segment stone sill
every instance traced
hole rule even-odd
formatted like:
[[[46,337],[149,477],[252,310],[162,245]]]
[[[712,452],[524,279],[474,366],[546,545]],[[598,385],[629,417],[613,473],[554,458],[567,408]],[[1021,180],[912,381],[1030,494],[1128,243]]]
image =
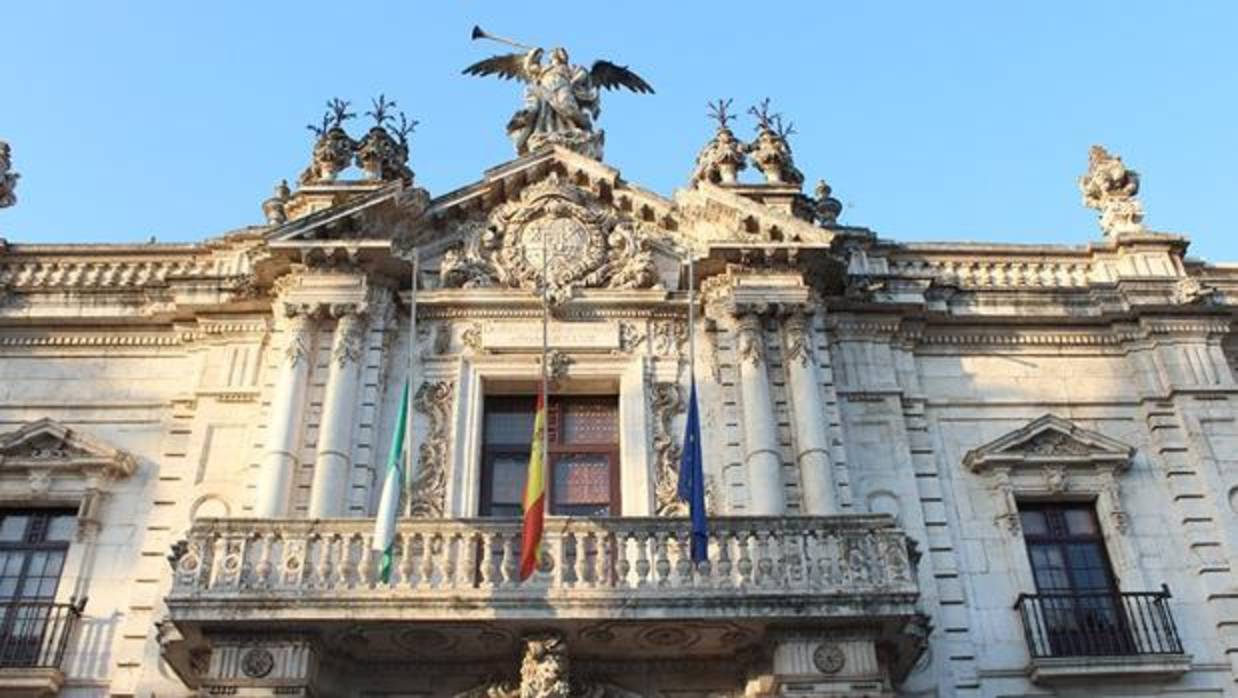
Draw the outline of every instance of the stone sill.
[[[0,697],[9,698],[37,698],[57,694],[63,685],[65,678],[61,670],[53,668],[0,667]]]
[[[1191,667],[1191,654],[1151,654],[1153,655],[1063,657],[1032,659],[1028,673],[1033,683],[1047,684],[1107,678],[1148,679],[1174,679],[1185,673]]]

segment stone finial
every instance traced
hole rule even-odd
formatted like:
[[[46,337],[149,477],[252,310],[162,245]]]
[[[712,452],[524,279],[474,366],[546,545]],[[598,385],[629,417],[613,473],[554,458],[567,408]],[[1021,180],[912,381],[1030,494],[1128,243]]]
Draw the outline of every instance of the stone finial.
[[[281,180],[275,187],[273,196],[262,203],[262,208],[267,224],[272,225],[279,225],[287,222],[287,216],[285,205],[290,197],[290,191],[286,180]]]
[[[1142,203],[1136,198],[1139,190],[1139,174],[1126,167],[1120,157],[1111,155],[1103,146],[1093,145],[1089,152],[1088,170],[1079,180],[1084,206],[1100,211],[1100,226],[1106,236],[1116,236],[1125,233],[1144,231]]]
[[[17,181],[21,176],[17,173],[11,171],[11,148],[7,142],[0,140],[0,208],[10,207],[16,204],[17,198],[15,192]]]
[[[814,190],[813,210],[816,221],[820,226],[829,227],[836,225],[843,208],[842,202],[831,196],[832,188],[823,180],[818,180]]]
[[[343,122],[356,117],[355,113],[348,112],[349,102],[336,98],[329,101],[320,126],[310,125],[306,127],[317,135],[310,164],[301,174],[298,181],[302,184],[312,184],[333,181],[339,173],[348,167],[352,160],[357,144],[343,128]]]
[[[758,105],[750,108],[748,112],[757,119],[757,137],[747,148],[757,169],[763,173],[768,184],[779,184],[802,185],[804,177],[794,164],[791,150],[788,139],[795,131],[792,123],[788,122],[784,125],[781,115],[769,112],[770,100],[767,98]]]
[[[357,145],[355,157],[357,165],[369,174],[372,178],[384,181],[402,181],[406,184],[412,184],[414,174],[407,165],[409,154],[409,136],[419,122],[415,120],[408,120],[403,112],[398,112],[398,120],[390,113],[396,106],[396,101],[387,101],[383,94],[372,101],[373,110],[365,112],[375,123]]]
[[[709,116],[717,122],[717,129],[713,137],[699,152],[691,179],[692,184],[702,181],[708,181],[715,184],[735,184],[739,172],[747,167],[746,147],[734,134],[727,124],[732,117],[728,110],[732,100],[719,100],[709,103]]]

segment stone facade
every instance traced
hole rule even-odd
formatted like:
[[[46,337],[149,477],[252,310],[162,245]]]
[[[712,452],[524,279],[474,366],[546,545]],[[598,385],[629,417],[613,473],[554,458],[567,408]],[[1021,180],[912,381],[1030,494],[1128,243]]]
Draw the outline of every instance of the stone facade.
[[[687,187],[666,198],[635,186],[589,154],[553,144],[487,171],[479,181],[436,198],[413,186],[404,128],[387,137],[381,99],[371,140],[387,138],[404,150],[367,165],[374,179],[342,181],[345,102],[325,118],[307,175],[262,204],[267,223],[192,245],[34,245],[0,241],[0,497],[5,511],[63,508],[78,518],[53,602],[71,622],[53,662],[3,654],[16,634],[10,602],[0,637],[0,695],[147,696],[849,696],[1238,695],[1238,384],[1238,268],[1190,260],[1185,237],[1143,229],[1137,175],[1099,148],[1081,184],[1087,203],[1102,212],[1103,238],[1089,245],[901,244],[837,222],[841,207],[822,183],[816,199],[804,196],[781,119],[761,106],[756,142],[739,144],[720,101],[720,127]],[[620,515],[547,519],[543,567],[522,584],[516,576],[519,521],[480,517],[483,398],[497,388],[531,391],[541,373],[544,297],[554,390],[618,397]],[[1019,508],[1051,501],[1092,506],[1122,602],[1122,651],[1064,652],[1036,626],[1039,597]],[[411,363],[414,454],[390,581],[380,581],[372,518]],[[692,366],[699,391],[710,519],[709,562],[688,559],[686,511],[674,494]],[[766,182],[738,182],[750,155]]]

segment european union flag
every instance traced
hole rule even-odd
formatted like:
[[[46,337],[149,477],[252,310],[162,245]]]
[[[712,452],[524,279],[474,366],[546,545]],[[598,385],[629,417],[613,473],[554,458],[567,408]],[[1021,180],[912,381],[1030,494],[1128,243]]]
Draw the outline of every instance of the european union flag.
[[[708,529],[705,506],[705,487],[700,424],[695,379],[693,374],[679,474],[677,493],[678,497],[689,504],[691,523],[691,560],[697,562],[707,560]]]

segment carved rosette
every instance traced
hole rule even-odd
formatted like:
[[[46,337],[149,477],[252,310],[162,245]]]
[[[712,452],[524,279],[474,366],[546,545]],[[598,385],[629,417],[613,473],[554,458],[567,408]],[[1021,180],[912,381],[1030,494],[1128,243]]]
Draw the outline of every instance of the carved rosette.
[[[422,383],[414,398],[414,409],[428,417],[429,423],[428,432],[419,449],[417,473],[410,485],[410,515],[416,518],[442,518],[445,509],[446,473],[448,450],[448,427],[454,394],[454,382],[448,381]]]
[[[649,243],[651,237],[638,223],[622,219],[585,190],[563,182],[554,174],[522,191],[519,201],[506,203],[493,210],[486,222],[474,220],[463,223],[466,241],[443,256],[440,271],[445,287],[467,288],[500,285],[540,292],[544,285],[551,303],[566,301],[575,287],[604,288],[650,288],[658,282]]]

